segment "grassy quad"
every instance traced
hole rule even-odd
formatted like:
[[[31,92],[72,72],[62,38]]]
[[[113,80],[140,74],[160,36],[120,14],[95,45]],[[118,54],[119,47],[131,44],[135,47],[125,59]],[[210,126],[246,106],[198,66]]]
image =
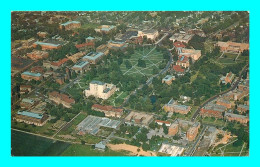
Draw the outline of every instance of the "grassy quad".
[[[158,68],[160,63],[164,60],[163,59],[162,53],[161,53],[152,48],[146,48],[137,50],[136,49],[134,54],[132,54],[130,59],[125,59],[123,63],[120,66],[122,72],[126,75],[141,76],[145,75],[146,76],[152,76],[153,74],[153,69],[154,67]],[[138,60],[140,58],[145,61],[146,65],[146,67],[145,68],[137,66]],[[128,60],[131,62],[132,66],[132,68],[131,69],[127,69],[124,62]]]

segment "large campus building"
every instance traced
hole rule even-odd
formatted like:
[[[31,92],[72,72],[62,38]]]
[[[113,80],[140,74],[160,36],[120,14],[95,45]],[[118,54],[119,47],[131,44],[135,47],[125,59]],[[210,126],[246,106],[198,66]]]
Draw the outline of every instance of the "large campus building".
[[[75,104],[75,100],[67,95],[65,94],[60,93],[56,91],[52,91],[54,92],[50,92],[49,95],[49,99],[53,101],[57,104],[61,104],[65,107],[67,108],[71,108],[71,105],[74,104]]]
[[[125,121],[126,123],[131,124],[137,124],[145,126],[148,126],[151,122],[153,119],[153,115],[144,113],[136,112],[132,111],[131,113],[130,111],[130,114],[126,116]]]
[[[90,62],[92,64],[96,64],[104,55],[104,53],[100,52],[91,52],[89,53],[83,57],[83,60],[86,61]]]
[[[225,106],[214,104],[209,104],[205,106],[206,107],[201,108],[200,113],[200,115],[204,117],[207,116],[205,117],[210,117],[223,118],[223,114],[227,108]]]
[[[201,50],[190,49],[182,48],[181,51],[182,52],[178,54],[181,56],[191,57],[193,61],[194,61],[198,60],[201,56]]]
[[[174,124],[173,122],[169,128],[168,133],[169,136],[174,136],[178,133],[179,125],[178,123],[174,122]]]
[[[27,53],[27,55],[30,59],[35,60],[43,59],[48,57],[49,56],[48,52],[44,51],[35,50],[29,53]]]
[[[191,109],[191,107],[190,106],[182,105],[177,104],[172,98],[168,103],[163,106],[165,107],[163,107],[166,112],[173,112],[183,114],[187,114]]]
[[[168,39],[172,41],[174,42],[177,41],[187,43],[190,41],[193,36],[193,34],[180,33],[176,33],[172,35],[173,36]]]
[[[114,25],[102,25],[97,28],[95,28],[95,31],[98,32],[108,34],[109,33],[116,28]]]
[[[120,118],[123,114],[123,109],[121,108],[119,108],[111,106],[105,106],[97,104],[94,104],[91,109],[97,111],[103,112],[104,113],[106,117],[116,117]]]
[[[108,40],[108,45],[107,45],[109,49],[120,50],[118,49],[122,50],[126,48],[127,46],[128,45],[124,42],[120,41],[116,41],[110,40],[109,42]]]
[[[42,80],[43,77],[42,76],[40,73],[34,73],[27,71],[26,71],[21,74],[21,78],[25,80],[30,80],[28,81],[32,80],[36,80],[37,81]]]
[[[149,30],[138,31],[138,36],[144,37],[145,35],[147,38],[148,39],[154,40],[159,36],[159,32],[157,30],[151,29]]]
[[[118,90],[115,85],[106,83],[99,81],[91,81],[88,89],[84,90],[84,94],[86,97],[93,96],[97,98],[106,99],[108,99],[112,94],[113,96],[114,92]]]
[[[225,75],[227,76],[222,76],[220,79],[221,83],[224,84],[230,83],[230,85],[235,77],[235,75],[231,72],[230,72]]]
[[[40,114],[27,111],[18,111],[17,116],[16,114],[15,120],[19,122],[23,122],[27,124],[32,124],[38,126],[42,126],[47,122],[48,116],[45,114]]]
[[[249,119],[249,117],[247,116],[237,114],[229,113],[226,112],[225,115],[225,119],[227,119],[228,121],[232,121],[241,122],[239,123],[244,124],[248,123]]]
[[[68,22],[61,24],[60,25],[60,29],[64,29],[63,28],[66,30],[70,30],[76,28],[80,28],[81,27],[81,23],[78,21],[68,21]]]
[[[240,53],[244,51],[245,50],[249,50],[249,44],[245,43],[238,43],[229,41],[227,42],[222,42],[220,40],[217,44],[217,46],[219,46],[221,51],[224,52],[236,53]]]
[[[200,123],[197,122],[193,124],[191,128],[187,131],[187,138],[189,141],[193,141],[196,137],[198,133],[200,127]]]
[[[79,62],[75,64],[72,68],[75,72],[79,73],[83,73],[87,71],[89,68],[89,62],[87,61],[79,61]]]
[[[37,41],[33,43],[33,47],[35,48],[39,45],[41,46],[42,50],[47,50],[58,49],[62,47],[63,43],[59,41],[49,40],[45,40],[47,41],[41,41],[43,42]]]

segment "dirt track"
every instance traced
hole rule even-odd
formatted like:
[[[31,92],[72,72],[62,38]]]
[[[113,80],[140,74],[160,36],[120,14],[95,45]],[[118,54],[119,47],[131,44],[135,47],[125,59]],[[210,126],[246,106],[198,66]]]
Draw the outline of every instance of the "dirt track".
[[[139,147],[126,144],[115,144],[117,145],[111,144],[107,144],[107,145],[110,149],[115,151],[122,150],[129,151],[131,155],[140,156],[157,156],[155,152],[149,151],[145,151],[141,148]],[[140,149],[140,151],[139,152],[136,150]]]

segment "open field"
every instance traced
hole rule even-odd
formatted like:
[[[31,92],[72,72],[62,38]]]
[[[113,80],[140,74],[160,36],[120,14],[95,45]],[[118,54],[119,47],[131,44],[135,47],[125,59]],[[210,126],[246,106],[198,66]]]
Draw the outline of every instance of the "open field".
[[[52,136],[56,131],[52,126],[53,124],[48,121],[45,125],[41,126],[36,126],[28,124],[27,124],[20,122],[12,121],[11,123],[11,127],[17,129],[29,132],[40,134],[47,136]]]
[[[108,104],[114,106],[118,107],[122,104],[124,100],[128,95],[130,93],[126,92],[118,91],[120,92],[116,92],[106,101],[110,103]]]
[[[236,147],[229,143],[225,145],[222,145],[224,144],[218,145],[218,146],[214,148],[215,149],[211,151],[211,156],[248,156],[249,152],[249,150],[247,149],[245,144],[243,144],[239,146]]]
[[[102,151],[96,150],[92,148],[91,147],[91,146],[75,144],[75,145],[73,144],[64,151],[61,155],[62,156],[127,156],[128,154],[128,152],[124,151],[114,151],[107,149],[109,150]]]
[[[159,68],[159,64],[164,60],[163,57],[162,53],[158,52],[154,47],[150,48],[146,48],[137,50],[136,49],[134,54],[132,54],[130,59],[125,59],[124,58],[124,62],[128,60],[132,63],[132,68],[128,69],[126,68],[125,63],[121,63],[120,68],[124,75],[132,75],[137,76],[135,75],[142,76],[149,76],[153,75],[153,68]],[[146,67],[137,67],[138,59],[141,59],[145,61]]]
[[[71,133],[75,130],[77,125],[88,116],[87,115],[86,113],[80,113],[74,120],[60,131],[57,135],[63,135],[67,134],[71,135]]]
[[[12,155],[15,156],[56,156],[62,153],[66,148],[70,146],[70,144],[64,142],[56,141],[41,137],[28,134],[21,132],[11,130],[11,141]]]

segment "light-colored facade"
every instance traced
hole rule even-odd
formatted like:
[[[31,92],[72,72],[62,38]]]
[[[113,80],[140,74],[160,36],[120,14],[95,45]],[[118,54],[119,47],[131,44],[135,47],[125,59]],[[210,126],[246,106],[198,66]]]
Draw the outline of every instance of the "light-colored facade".
[[[127,123],[133,124],[137,124],[147,126],[150,124],[153,119],[153,115],[139,112],[135,112],[134,111],[130,112],[130,114],[126,116],[125,121]]]
[[[190,106],[182,105],[177,104],[172,98],[168,103],[163,106],[165,107],[163,107],[166,112],[174,112],[182,114],[187,114],[191,109],[191,107]]]
[[[148,30],[138,31],[138,36],[144,37],[145,35],[147,38],[148,39],[155,40],[155,37],[156,39],[159,35],[159,32],[156,30],[150,29],[152,30]]]
[[[190,49],[182,48],[181,51],[182,52],[178,55],[183,56],[191,57],[193,61],[194,61],[198,60],[201,56],[201,50]]]
[[[244,51],[245,50],[249,50],[249,44],[245,43],[237,43],[229,41],[227,42],[223,42],[219,41],[217,44],[217,46],[219,46],[221,51],[224,52],[236,53],[240,53]]]
[[[101,82],[99,81],[91,81],[89,87],[89,89],[84,90],[84,94],[86,97],[93,96],[97,98],[106,99],[107,99],[112,95],[118,90],[115,85]]]
[[[175,80],[175,76],[169,75],[168,75],[162,79],[162,83],[167,83],[165,84],[171,85],[173,80]]]
[[[79,62],[75,64],[72,68],[75,72],[80,73],[78,72],[82,73],[86,72],[89,68],[89,62],[87,61],[79,61]]]
[[[59,25],[61,26],[58,28],[63,29],[64,27],[65,30],[69,30],[77,28],[80,28],[81,27],[81,23],[78,21],[69,21],[67,22]]]
[[[104,55],[104,53],[100,52],[91,52],[89,53],[82,58],[84,61],[87,61],[91,63],[92,64],[96,64]]]

